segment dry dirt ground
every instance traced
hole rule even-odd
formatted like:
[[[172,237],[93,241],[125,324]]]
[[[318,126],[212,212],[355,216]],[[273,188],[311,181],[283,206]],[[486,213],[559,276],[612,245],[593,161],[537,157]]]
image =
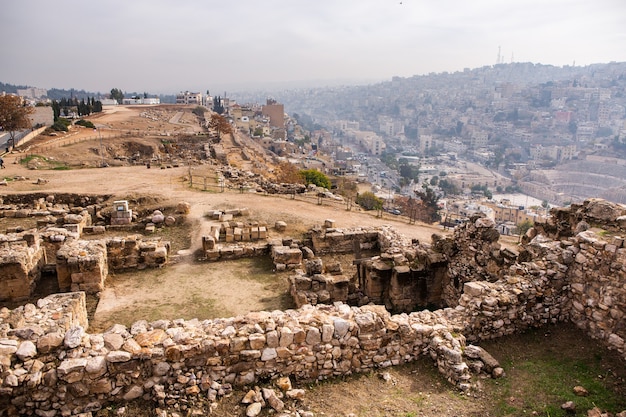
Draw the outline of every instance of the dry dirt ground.
[[[320,205],[301,201],[232,191],[208,192],[188,187],[189,166],[170,164],[162,169],[154,165],[149,169],[143,164],[133,166],[112,156],[139,152],[148,157],[157,157],[170,137],[161,134],[193,134],[199,130],[190,108],[164,106],[159,108],[119,107],[91,119],[101,129],[97,136],[90,128],[64,135],[37,139],[4,157],[6,168],[0,174],[9,184],[0,193],[59,192],[114,195],[116,199],[144,202],[144,206],[164,209],[184,200],[192,205],[184,225],[156,230],[156,234],[171,241],[174,254],[180,254],[177,262],[162,269],[110,275],[98,302],[92,299],[90,331],[102,331],[115,322],[129,325],[137,319],[176,318],[210,318],[237,315],[256,310],[293,308],[287,292],[287,273],[274,273],[269,260],[245,260],[214,263],[198,262],[194,255],[201,244],[201,237],[210,225],[205,213],[216,209],[249,208],[249,218],[272,225],[279,219],[289,224],[285,235],[297,238],[310,227],[323,224],[325,219],[334,219],[338,227],[346,228],[367,225],[392,225],[406,236],[428,242],[433,233],[445,233],[440,227],[421,224],[409,224],[406,218],[385,214],[380,219],[373,214],[324,203]],[[437,372],[428,358],[406,366],[332,381],[301,386],[308,391],[303,402],[289,405],[295,409],[311,410],[318,416],[488,416],[565,415],[558,406],[571,396],[571,388],[583,380],[594,388],[593,396],[581,406],[581,410],[597,405],[615,412],[626,408],[625,370],[623,361],[600,347],[568,324],[481,344],[504,364],[508,377],[500,381],[483,380],[481,390],[467,396],[455,391]],[[244,393],[236,392],[223,400],[213,414],[220,417],[246,415],[239,402]],[[153,415],[144,405],[130,404],[126,415],[136,416]],[[342,264],[349,273],[351,257],[342,257]],[[211,167],[194,165],[193,171],[208,172]],[[269,159],[259,154],[256,164],[269,164]],[[24,165],[18,162],[34,155],[41,156]],[[0,219],[0,230],[10,226],[8,219]],[[100,411],[100,415],[115,415],[115,408]],[[389,383],[380,378],[381,372],[389,372]],[[612,393],[611,400],[598,396],[605,391]],[[100,165],[104,159],[108,167],[78,169]],[[234,164],[244,164],[243,159],[235,159]],[[144,137],[145,131],[157,137]]]

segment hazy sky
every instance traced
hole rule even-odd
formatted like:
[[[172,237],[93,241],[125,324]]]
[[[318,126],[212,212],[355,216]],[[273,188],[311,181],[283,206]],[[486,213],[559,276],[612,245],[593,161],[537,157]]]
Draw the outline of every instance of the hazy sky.
[[[626,0],[344,0],[79,0],[3,0],[0,15],[0,81],[46,88],[74,88],[106,93],[115,87],[127,92],[174,93],[181,91],[220,91],[247,87],[270,88],[277,83],[316,80],[321,86],[339,80],[377,81],[390,79],[393,75],[406,76],[479,67],[496,64],[499,45],[504,62],[528,62],[557,65],[581,65],[626,60]]]

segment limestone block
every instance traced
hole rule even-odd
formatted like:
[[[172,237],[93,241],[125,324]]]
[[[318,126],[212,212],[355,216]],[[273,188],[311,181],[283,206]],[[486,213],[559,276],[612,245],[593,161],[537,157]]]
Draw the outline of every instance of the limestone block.
[[[186,202],[179,202],[177,205],[176,209],[176,213],[186,215],[190,213],[191,207],[190,203]]]
[[[118,201],[114,201],[113,204],[113,210],[117,212],[117,211],[121,211],[128,212],[129,210],[128,201],[124,200],[120,200]]]
[[[213,237],[216,242],[218,242],[219,241],[222,228],[218,225],[219,226],[211,226],[209,236]]]
[[[220,216],[219,220],[223,222],[228,222],[233,220],[233,216],[232,214],[228,214],[222,213]]]
[[[273,246],[271,255],[274,263],[277,264],[279,263],[287,265],[300,264],[302,263],[302,253],[299,249],[295,248],[296,249],[285,246]]]
[[[202,239],[203,249],[204,251],[211,250],[215,248],[215,240],[213,236],[203,236]]]

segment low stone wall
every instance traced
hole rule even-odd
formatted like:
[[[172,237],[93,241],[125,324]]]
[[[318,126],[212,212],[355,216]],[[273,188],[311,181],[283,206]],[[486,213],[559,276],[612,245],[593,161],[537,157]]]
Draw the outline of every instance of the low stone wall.
[[[208,320],[161,320],[150,323],[141,320],[129,328],[117,324],[103,334],[85,334],[83,324],[76,324],[62,333],[56,328],[30,332],[14,330],[7,321],[1,323],[5,330],[0,337],[0,352],[3,378],[0,390],[0,406],[10,408],[17,414],[36,412],[48,415],[67,415],[98,410],[110,401],[127,401],[141,397],[153,400],[164,407],[175,402],[195,405],[202,399],[211,402],[234,386],[253,385],[263,378],[276,378],[283,375],[302,380],[324,379],[409,362],[424,354],[430,355],[447,378],[462,389],[470,389],[473,370],[501,376],[502,371],[495,361],[480,361],[489,354],[476,347],[466,346],[465,337],[459,334],[458,314],[452,310],[426,311],[392,316],[381,306],[352,307],[338,303],[332,306],[308,307],[297,310],[252,313],[235,318]],[[30,317],[49,317],[64,310],[61,294],[42,301],[39,308],[29,305],[24,308]],[[67,294],[73,301],[82,296]],[[4,311],[2,317],[11,316],[10,312]]]
[[[301,267],[303,258],[303,255],[300,242],[294,241],[291,239],[274,239],[269,242],[270,248],[270,256],[275,266],[276,270],[280,271],[297,269]]]
[[[211,245],[212,249],[205,249],[205,259],[209,261],[216,261],[246,258],[266,256],[270,253],[270,246],[268,242],[263,242],[261,243],[251,243],[229,244],[219,244]]]
[[[146,238],[141,235],[128,235],[130,236],[106,239],[107,260],[109,269],[115,271],[119,271],[131,269],[140,269],[160,267],[167,263],[171,248],[170,242],[161,240],[160,238]]]
[[[312,250],[318,255],[333,253],[354,253],[363,250],[374,250],[379,249],[379,245],[381,228],[366,228],[342,229],[333,227],[327,228],[318,227],[311,230],[310,235],[310,239],[312,243]]]

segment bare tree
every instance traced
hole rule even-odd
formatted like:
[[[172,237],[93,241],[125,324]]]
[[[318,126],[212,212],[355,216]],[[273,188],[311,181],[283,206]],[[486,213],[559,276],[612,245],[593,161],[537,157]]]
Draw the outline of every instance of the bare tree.
[[[31,122],[28,116],[34,111],[33,108],[25,105],[21,97],[12,95],[0,96],[0,126],[5,131],[9,132],[10,137],[9,141],[12,147],[15,145],[15,135],[17,131],[31,128]]]
[[[226,118],[216,113],[213,113],[208,123],[208,127],[213,130],[217,132],[218,141],[221,140],[221,134],[229,134],[233,132],[232,126]]]

